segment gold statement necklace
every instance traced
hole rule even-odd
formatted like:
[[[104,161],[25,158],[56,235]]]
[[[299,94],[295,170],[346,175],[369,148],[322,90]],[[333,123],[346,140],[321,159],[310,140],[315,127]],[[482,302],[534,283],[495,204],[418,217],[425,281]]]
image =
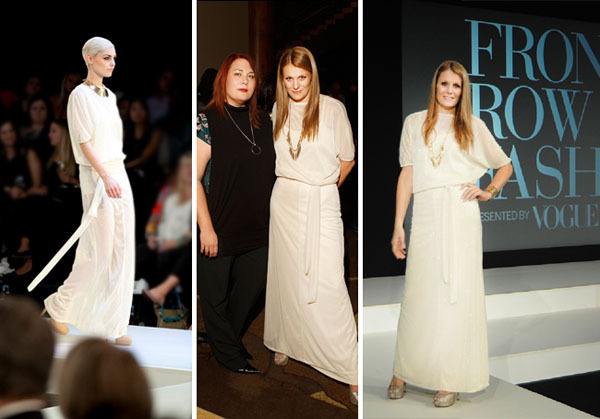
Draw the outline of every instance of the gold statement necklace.
[[[441,163],[444,151],[445,145],[446,140],[450,132],[453,128],[453,124],[451,123],[449,128],[441,141],[441,145],[438,153],[436,154],[433,149],[433,141],[429,141],[428,143],[429,157],[431,161],[434,168],[437,168]],[[437,130],[436,132],[436,140],[437,138]]]
[[[82,82],[86,85],[92,88],[93,91],[97,94],[102,97],[108,97],[108,93],[106,89],[103,85],[99,87],[94,84],[85,78]]]
[[[288,125],[287,140],[286,138],[289,148],[289,152],[293,160],[297,160],[298,157],[301,151],[302,135],[302,130],[296,147],[294,148],[292,144],[291,135],[291,102],[289,102],[288,117]]]

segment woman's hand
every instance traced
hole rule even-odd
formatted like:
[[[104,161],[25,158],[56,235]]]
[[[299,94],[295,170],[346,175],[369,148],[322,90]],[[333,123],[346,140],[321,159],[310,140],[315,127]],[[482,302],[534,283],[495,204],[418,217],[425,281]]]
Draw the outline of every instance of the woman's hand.
[[[9,196],[14,200],[21,199],[26,197],[26,195],[25,191],[21,188],[17,186],[11,186],[13,187],[8,187],[6,190]]]
[[[469,201],[475,199],[482,201],[486,201],[491,200],[492,196],[490,192],[484,191],[482,190],[474,184],[470,183],[463,185],[463,190],[462,199],[465,201]]]
[[[201,231],[200,236],[200,247],[201,253],[209,257],[216,257],[218,250],[218,239],[215,230],[210,230],[208,231]]]
[[[162,252],[166,252],[177,248],[178,243],[176,240],[168,239],[166,240],[160,241],[158,247],[158,251],[162,253]]]
[[[158,238],[156,235],[152,234],[147,236],[147,245],[149,249],[154,250],[158,248],[158,243],[159,245]]]
[[[111,198],[120,198],[122,193],[121,187],[120,186],[112,177],[108,175],[103,175],[102,178],[107,195]]]
[[[392,251],[394,255],[397,259],[405,259],[406,257],[405,233],[403,227],[399,227],[394,229],[393,237],[391,241]]]
[[[29,196],[35,195],[39,196],[43,196],[47,195],[48,191],[47,187],[42,185],[43,186],[36,186],[38,187],[33,186],[27,190],[26,195]]]

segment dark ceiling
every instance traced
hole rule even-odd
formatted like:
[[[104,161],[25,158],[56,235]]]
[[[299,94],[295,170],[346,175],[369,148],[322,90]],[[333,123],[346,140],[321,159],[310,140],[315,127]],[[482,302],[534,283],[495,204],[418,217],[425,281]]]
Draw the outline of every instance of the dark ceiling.
[[[425,0],[430,2],[447,4],[499,11],[503,11],[566,19],[570,19],[594,22],[600,22],[600,0],[576,1],[481,1],[441,0]]]
[[[318,1],[309,1],[296,1],[272,2],[273,10],[275,39],[273,47],[277,54],[287,47],[295,45],[302,45],[310,49],[316,58],[323,85],[335,79],[345,82],[358,79],[358,0],[340,0]]]

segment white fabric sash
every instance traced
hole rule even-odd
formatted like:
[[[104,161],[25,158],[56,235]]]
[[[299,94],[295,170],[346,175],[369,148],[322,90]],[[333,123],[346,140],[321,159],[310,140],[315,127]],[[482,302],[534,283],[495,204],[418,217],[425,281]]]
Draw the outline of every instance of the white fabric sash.
[[[98,208],[102,200],[104,189],[103,181],[98,179],[92,201],[88,210],[83,216],[81,224],[72,235],[41,271],[37,275],[27,288],[29,292],[30,292],[37,287],[72,246],[78,240],[88,227],[91,222],[97,215]]]
[[[307,209],[307,215],[305,231],[304,268],[304,274],[307,280],[308,294],[307,304],[315,303],[317,299],[319,267],[320,237],[321,211],[321,186],[315,185],[310,185]]]

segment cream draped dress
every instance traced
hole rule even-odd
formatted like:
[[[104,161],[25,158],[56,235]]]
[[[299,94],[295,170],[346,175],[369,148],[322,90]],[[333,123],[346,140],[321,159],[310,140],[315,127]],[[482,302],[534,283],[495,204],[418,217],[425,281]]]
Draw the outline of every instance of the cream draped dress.
[[[413,166],[413,211],[408,250],[405,287],[398,327],[394,371],[394,375],[418,387],[456,392],[475,392],[485,388],[489,385],[487,330],[482,263],[482,231],[478,200],[466,201],[461,200],[463,184],[476,181],[490,168],[498,168],[511,162],[479,117],[473,117],[474,144],[469,152],[461,151],[452,132],[453,115],[440,112],[432,137],[433,154],[437,155],[444,142],[444,150],[440,165],[435,168],[430,159],[430,152],[423,139],[422,127],[427,111],[423,111],[407,116],[403,127],[400,146],[400,163],[402,167]]]
[[[264,343],[268,348],[310,365],[324,374],[340,381],[351,384],[358,384],[357,332],[353,313],[344,278],[344,242],[338,190],[336,185],[340,171],[340,160],[349,161],[354,160],[354,146],[351,128],[343,104],[328,96],[320,95],[319,131],[314,141],[303,140],[297,161],[292,159],[286,140],[289,126],[292,144],[296,147],[300,135],[305,106],[290,101],[290,119],[275,142],[277,179],[271,198],[268,269],[266,298]],[[276,104],[271,115],[276,116]]]
[[[135,267],[134,207],[131,189],[123,162],[125,156],[122,151],[122,124],[116,104],[116,97],[111,91],[107,97],[100,96],[87,85],[81,84],[75,88],[69,97],[67,112],[68,124],[75,158],[79,166],[79,174],[84,213],[82,222],[90,222],[79,239],[72,271],[58,290],[43,302],[51,317],[57,321],[72,324],[85,333],[111,338],[116,338],[127,334],[132,302]],[[110,175],[122,188],[121,198],[109,198],[105,192],[103,182],[83,154],[79,144],[90,140],[98,158]]]

